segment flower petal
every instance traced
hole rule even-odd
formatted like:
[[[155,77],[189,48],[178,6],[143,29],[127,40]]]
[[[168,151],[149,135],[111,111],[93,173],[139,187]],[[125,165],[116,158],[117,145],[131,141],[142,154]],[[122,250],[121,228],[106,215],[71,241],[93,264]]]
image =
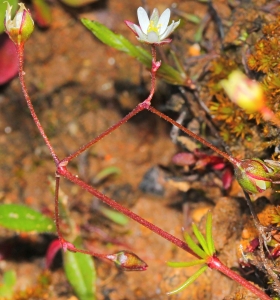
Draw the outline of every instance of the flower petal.
[[[154,22],[154,26],[157,26],[159,19],[159,13],[157,8],[154,8],[154,9],[150,18],[150,23],[151,21]]]
[[[134,24],[134,28],[136,32],[136,33],[138,36],[138,40],[146,42],[147,40],[147,35],[144,33],[143,32],[140,27]]]
[[[150,31],[147,36],[147,42],[151,44],[157,43],[160,42],[159,36],[156,32],[152,31]]]
[[[255,185],[256,183],[257,188],[262,189],[260,190],[265,191],[267,188],[265,181],[261,180],[255,180]]]
[[[171,25],[168,26],[165,32],[161,35],[160,34],[160,39],[162,40],[169,36],[179,25],[180,24],[180,20],[174,23],[174,21],[172,21]]]
[[[7,5],[6,14],[5,23],[10,22],[11,18],[11,16],[12,6],[7,2],[6,1]]]
[[[135,25],[136,27],[137,25],[129,21],[126,20],[124,21],[127,26],[132,30],[134,34],[137,34],[135,29]]]
[[[150,23],[147,13],[144,9],[143,7],[139,7],[137,11],[138,20],[141,28],[143,32],[143,33],[147,34],[147,31]]]
[[[159,40],[161,41],[157,43],[153,43],[156,45],[161,45],[168,44],[172,42],[172,39],[165,39],[163,40]]]
[[[171,13],[169,8],[167,8],[161,15],[158,22],[158,25],[157,25],[159,28],[160,29],[159,32],[160,35],[164,33],[167,28],[169,22],[170,16]]]

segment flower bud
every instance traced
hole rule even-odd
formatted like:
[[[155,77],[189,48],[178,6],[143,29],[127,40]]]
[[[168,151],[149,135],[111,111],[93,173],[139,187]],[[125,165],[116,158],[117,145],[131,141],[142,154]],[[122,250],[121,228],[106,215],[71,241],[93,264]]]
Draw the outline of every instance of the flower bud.
[[[230,99],[239,106],[245,110],[249,112],[256,112],[260,110],[265,107],[265,99],[263,91],[261,85],[257,81],[249,79],[248,77],[239,70],[234,70],[229,76],[228,80],[222,80],[220,83],[223,88]]]
[[[34,29],[34,23],[30,13],[25,7],[23,3],[19,3],[20,8],[17,12],[13,20],[11,17],[11,13],[12,7],[8,2],[6,12],[5,25],[6,31],[12,41],[17,45],[21,45],[25,43],[27,41]]]
[[[239,183],[244,190],[251,194],[259,193],[271,188],[272,182],[271,178],[274,174],[274,170],[266,165],[263,161],[257,158],[247,159],[242,160],[234,167],[235,171],[235,175]]]
[[[143,271],[147,269],[148,265],[141,259],[135,254],[129,251],[124,251],[117,252],[116,254],[108,255],[107,258],[108,259],[114,262],[118,266],[122,269],[126,271]]]

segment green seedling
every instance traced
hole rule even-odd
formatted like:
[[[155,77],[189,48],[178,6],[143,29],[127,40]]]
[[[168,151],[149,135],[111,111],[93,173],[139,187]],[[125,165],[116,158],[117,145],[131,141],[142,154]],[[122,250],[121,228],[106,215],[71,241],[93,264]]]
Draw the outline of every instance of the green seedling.
[[[202,274],[207,270],[208,266],[207,261],[215,256],[215,250],[213,238],[212,233],[212,215],[209,211],[207,215],[206,228],[206,234],[205,238],[194,223],[192,226],[193,232],[195,236],[199,243],[199,247],[189,234],[185,234],[185,241],[192,251],[196,254],[199,259],[197,260],[193,260],[189,262],[168,262],[167,265],[174,268],[178,268],[189,267],[199,265],[201,265],[200,269],[193,275],[189,278],[180,286],[173,291],[167,294],[173,294],[177,293],[181,291],[187,287],[192,283]]]

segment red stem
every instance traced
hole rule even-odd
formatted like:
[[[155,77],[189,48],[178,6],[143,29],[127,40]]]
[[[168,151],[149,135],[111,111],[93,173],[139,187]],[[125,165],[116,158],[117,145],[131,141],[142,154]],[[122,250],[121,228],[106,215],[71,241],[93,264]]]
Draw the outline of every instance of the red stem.
[[[150,93],[147,99],[141,103],[131,112],[127,116],[94,139],[60,162],[45,133],[35,112],[26,88],[24,80],[23,61],[23,54],[24,44],[15,46],[18,54],[19,70],[19,77],[23,93],[33,119],[49,150],[57,167],[56,176],[55,201],[55,222],[58,236],[64,250],[69,250],[108,259],[107,255],[102,254],[80,249],[69,243],[64,240],[60,231],[59,218],[59,209],[58,200],[60,175],[66,178],[70,181],[84,189],[108,205],[132,219],[136,221],[167,240],[186,251],[198,257],[188,246],[185,242],[177,238],[151,223],[104,195],[69,172],[66,167],[67,163],[107,135],[119,127],[128,120],[142,110],[147,109],[174,125],[193,138],[216,152],[235,165],[239,163],[237,159],[220,150],[205,140],[184,127],[164,114],[151,107],[150,103],[155,91],[156,73],[161,63],[156,61],[156,48],[152,44],[152,58],[153,56],[151,75],[151,88]],[[219,259],[215,257],[210,257],[207,263],[209,267],[218,270],[242,285],[260,298],[266,300],[270,299],[267,295],[250,283],[236,273],[232,271],[221,263]]]
[[[214,257],[209,257],[207,263],[210,268],[215,269],[219,271],[240,284],[257,296],[261,299],[264,300],[270,300],[272,299],[261,290],[257,287],[242,277],[238,274],[234,272],[223,264],[217,257],[213,256]]]
[[[145,107],[142,102],[141,104],[138,104],[136,108],[135,108],[127,115],[121,120],[112,126],[110,127],[98,136],[86,144],[81,147],[75,152],[62,160],[62,162],[66,162],[67,163],[79,155],[93,145],[99,141],[112,132],[126,122],[135,115],[141,111],[145,109]]]
[[[225,152],[222,151],[209,142],[202,138],[183,126],[182,125],[156,109],[153,107],[151,106],[147,109],[149,110],[153,113],[157,115],[173,125],[177,127],[184,132],[202,144],[208,147],[218,154],[225,158],[226,159],[235,166],[240,163],[240,160],[236,159],[238,158],[233,157]]]
[[[51,144],[50,143],[48,138],[35,112],[33,105],[29,96],[27,90],[24,79],[23,63],[24,59],[23,56],[24,48],[24,44],[16,44],[16,48],[18,56],[19,72],[19,78],[23,93],[27,103],[29,109],[33,119],[37,127],[47,146],[56,165],[58,165],[59,161],[59,160]]]
[[[69,172],[66,167],[58,167],[57,172],[60,175],[66,178],[70,181],[78,185],[108,205],[132,219],[159,235],[171,242],[177,246],[190,253],[197,257],[197,255],[190,249],[186,243],[170,234],[166,232],[160,228],[144,219],[138,215],[134,213],[125,207],[121,205],[115,201],[109,198],[97,190]]]
[[[151,79],[151,87],[150,92],[148,97],[127,115],[121,120],[112,126],[95,138],[93,139],[89,142],[78,149],[78,150],[62,160],[62,162],[68,163],[70,161],[75,158],[90,147],[99,141],[125,123],[134,116],[140,112],[145,109],[148,109],[151,103],[151,101],[154,95],[155,89],[156,77],[156,73],[160,65],[161,64],[156,62],[156,49],[155,45],[152,45],[152,58]]]

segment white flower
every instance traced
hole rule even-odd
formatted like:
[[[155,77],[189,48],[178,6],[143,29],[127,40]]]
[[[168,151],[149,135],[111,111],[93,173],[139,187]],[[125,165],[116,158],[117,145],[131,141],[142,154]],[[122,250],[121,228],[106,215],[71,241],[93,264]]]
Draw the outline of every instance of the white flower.
[[[152,13],[151,17],[149,18],[146,11],[142,7],[138,7],[137,14],[139,22],[139,26],[129,21],[124,21],[127,25],[136,35],[139,41],[151,44],[161,44],[170,43],[171,39],[166,38],[177,28],[180,23],[180,20],[176,22],[172,21],[172,23],[168,26],[169,21],[171,12],[169,8],[165,10],[159,18],[159,11],[155,8]]]

